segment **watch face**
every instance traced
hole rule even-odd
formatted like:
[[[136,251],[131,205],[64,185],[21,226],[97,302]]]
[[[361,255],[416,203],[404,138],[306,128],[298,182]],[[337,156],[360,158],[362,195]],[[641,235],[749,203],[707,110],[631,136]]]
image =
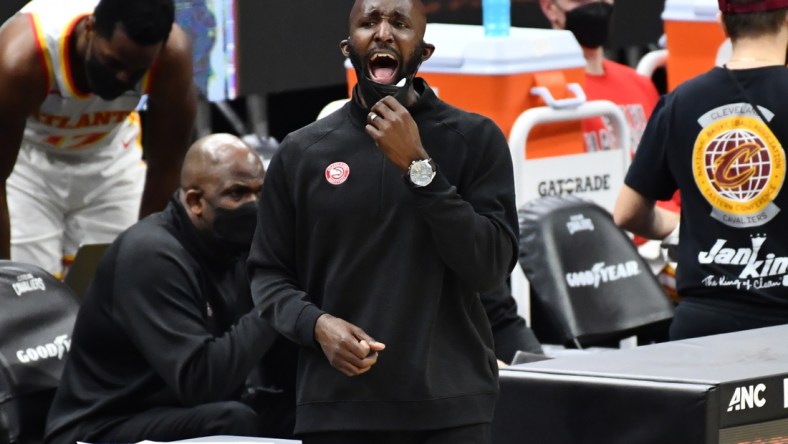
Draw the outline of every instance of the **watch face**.
[[[422,187],[430,184],[435,175],[435,172],[429,160],[423,160],[412,163],[409,169],[409,176],[412,183],[417,186]]]

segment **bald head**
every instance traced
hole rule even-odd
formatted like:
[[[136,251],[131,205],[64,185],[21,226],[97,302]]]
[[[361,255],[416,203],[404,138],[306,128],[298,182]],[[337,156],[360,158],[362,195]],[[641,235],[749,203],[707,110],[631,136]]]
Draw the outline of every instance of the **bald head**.
[[[185,157],[181,175],[181,187],[179,198],[190,219],[199,230],[205,233],[215,233],[217,229],[229,228],[221,223],[218,228],[213,225],[218,213],[247,208],[241,212],[242,226],[231,226],[230,237],[240,234],[248,235],[242,243],[247,247],[253,233],[256,222],[256,211],[253,204],[251,214],[247,204],[256,202],[261,193],[265,171],[260,156],[239,138],[229,134],[214,134],[199,139],[190,148]]]
[[[218,178],[222,178],[235,169],[240,168],[258,173],[262,177],[264,173],[263,165],[258,156],[248,145],[236,136],[229,134],[212,134],[201,138],[194,142],[185,156],[181,174],[181,188],[185,190],[197,188],[201,189]]]

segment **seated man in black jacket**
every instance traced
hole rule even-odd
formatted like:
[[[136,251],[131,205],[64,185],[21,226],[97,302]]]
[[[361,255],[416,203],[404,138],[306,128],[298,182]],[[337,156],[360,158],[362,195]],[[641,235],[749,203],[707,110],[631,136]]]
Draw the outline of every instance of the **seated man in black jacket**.
[[[255,403],[270,409],[264,415],[240,401],[246,382],[268,352],[281,346],[276,332],[261,319],[252,302],[244,264],[256,224],[256,204],[265,173],[260,157],[240,140],[232,135],[211,135],[197,141],[186,155],[181,176],[181,187],[164,211],[147,217],[123,233],[105,253],[76,321],[70,353],[48,419],[46,435],[47,443],[168,441],[208,435],[285,436],[292,431],[293,398],[271,396],[269,402]],[[295,364],[277,359],[280,368],[294,369]]]

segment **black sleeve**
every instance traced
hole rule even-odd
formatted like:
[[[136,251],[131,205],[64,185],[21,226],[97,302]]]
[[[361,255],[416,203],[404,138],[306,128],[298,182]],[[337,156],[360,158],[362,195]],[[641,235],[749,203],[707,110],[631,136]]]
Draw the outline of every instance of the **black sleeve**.
[[[518,350],[536,354],[544,354],[541,345],[531,329],[527,325],[525,321],[517,312],[517,304],[505,283],[492,291],[481,293],[480,298],[491,325],[494,339],[496,357],[509,364]]]
[[[203,317],[206,310],[204,299],[200,297],[195,275],[196,271],[187,265],[184,259],[185,251],[174,242],[161,244],[159,239],[138,237],[127,238],[116,259],[114,286],[114,316],[120,321],[131,340],[154,369],[185,405],[189,406],[226,399],[241,387],[253,368],[260,360],[277,336],[275,331],[263,321],[255,310],[241,317],[237,323],[219,338],[212,335]]]
[[[265,305],[263,314],[283,336],[302,346],[318,348],[314,337],[314,328],[317,318],[324,313],[319,307],[312,303],[307,294],[299,289],[294,279],[296,242],[294,238],[295,210],[291,200],[281,154],[288,151],[289,139],[285,138],[269,165],[262,194],[258,204],[258,218],[257,227],[248,262],[252,293],[255,303]]]
[[[479,153],[477,164],[464,166],[473,175],[461,192],[441,173],[438,164],[438,174],[430,185],[422,188],[411,187],[417,198],[417,204],[430,229],[439,254],[447,266],[479,292],[492,290],[503,282],[511,271],[516,261],[518,227],[515,204],[513,168],[507,142],[500,129],[487,119],[468,131],[469,149]]]
[[[670,200],[677,189],[676,183],[668,164],[668,153],[671,143],[671,131],[677,130],[671,126],[671,112],[673,108],[672,95],[661,97],[648,123],[625,179],[626,185],[649,199],[658,200]]]

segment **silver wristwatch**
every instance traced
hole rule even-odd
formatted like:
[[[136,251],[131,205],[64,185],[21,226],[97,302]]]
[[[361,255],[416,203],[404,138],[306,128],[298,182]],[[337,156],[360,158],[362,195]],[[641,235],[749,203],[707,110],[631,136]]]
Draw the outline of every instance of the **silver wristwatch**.
[[[430,184],[436,175],[436,166],[434,162],[431,158],[426,158],[428,159],[415,160],[411,163],[406,172],[405,177],[408,183],[416,187],[424,187]]]

